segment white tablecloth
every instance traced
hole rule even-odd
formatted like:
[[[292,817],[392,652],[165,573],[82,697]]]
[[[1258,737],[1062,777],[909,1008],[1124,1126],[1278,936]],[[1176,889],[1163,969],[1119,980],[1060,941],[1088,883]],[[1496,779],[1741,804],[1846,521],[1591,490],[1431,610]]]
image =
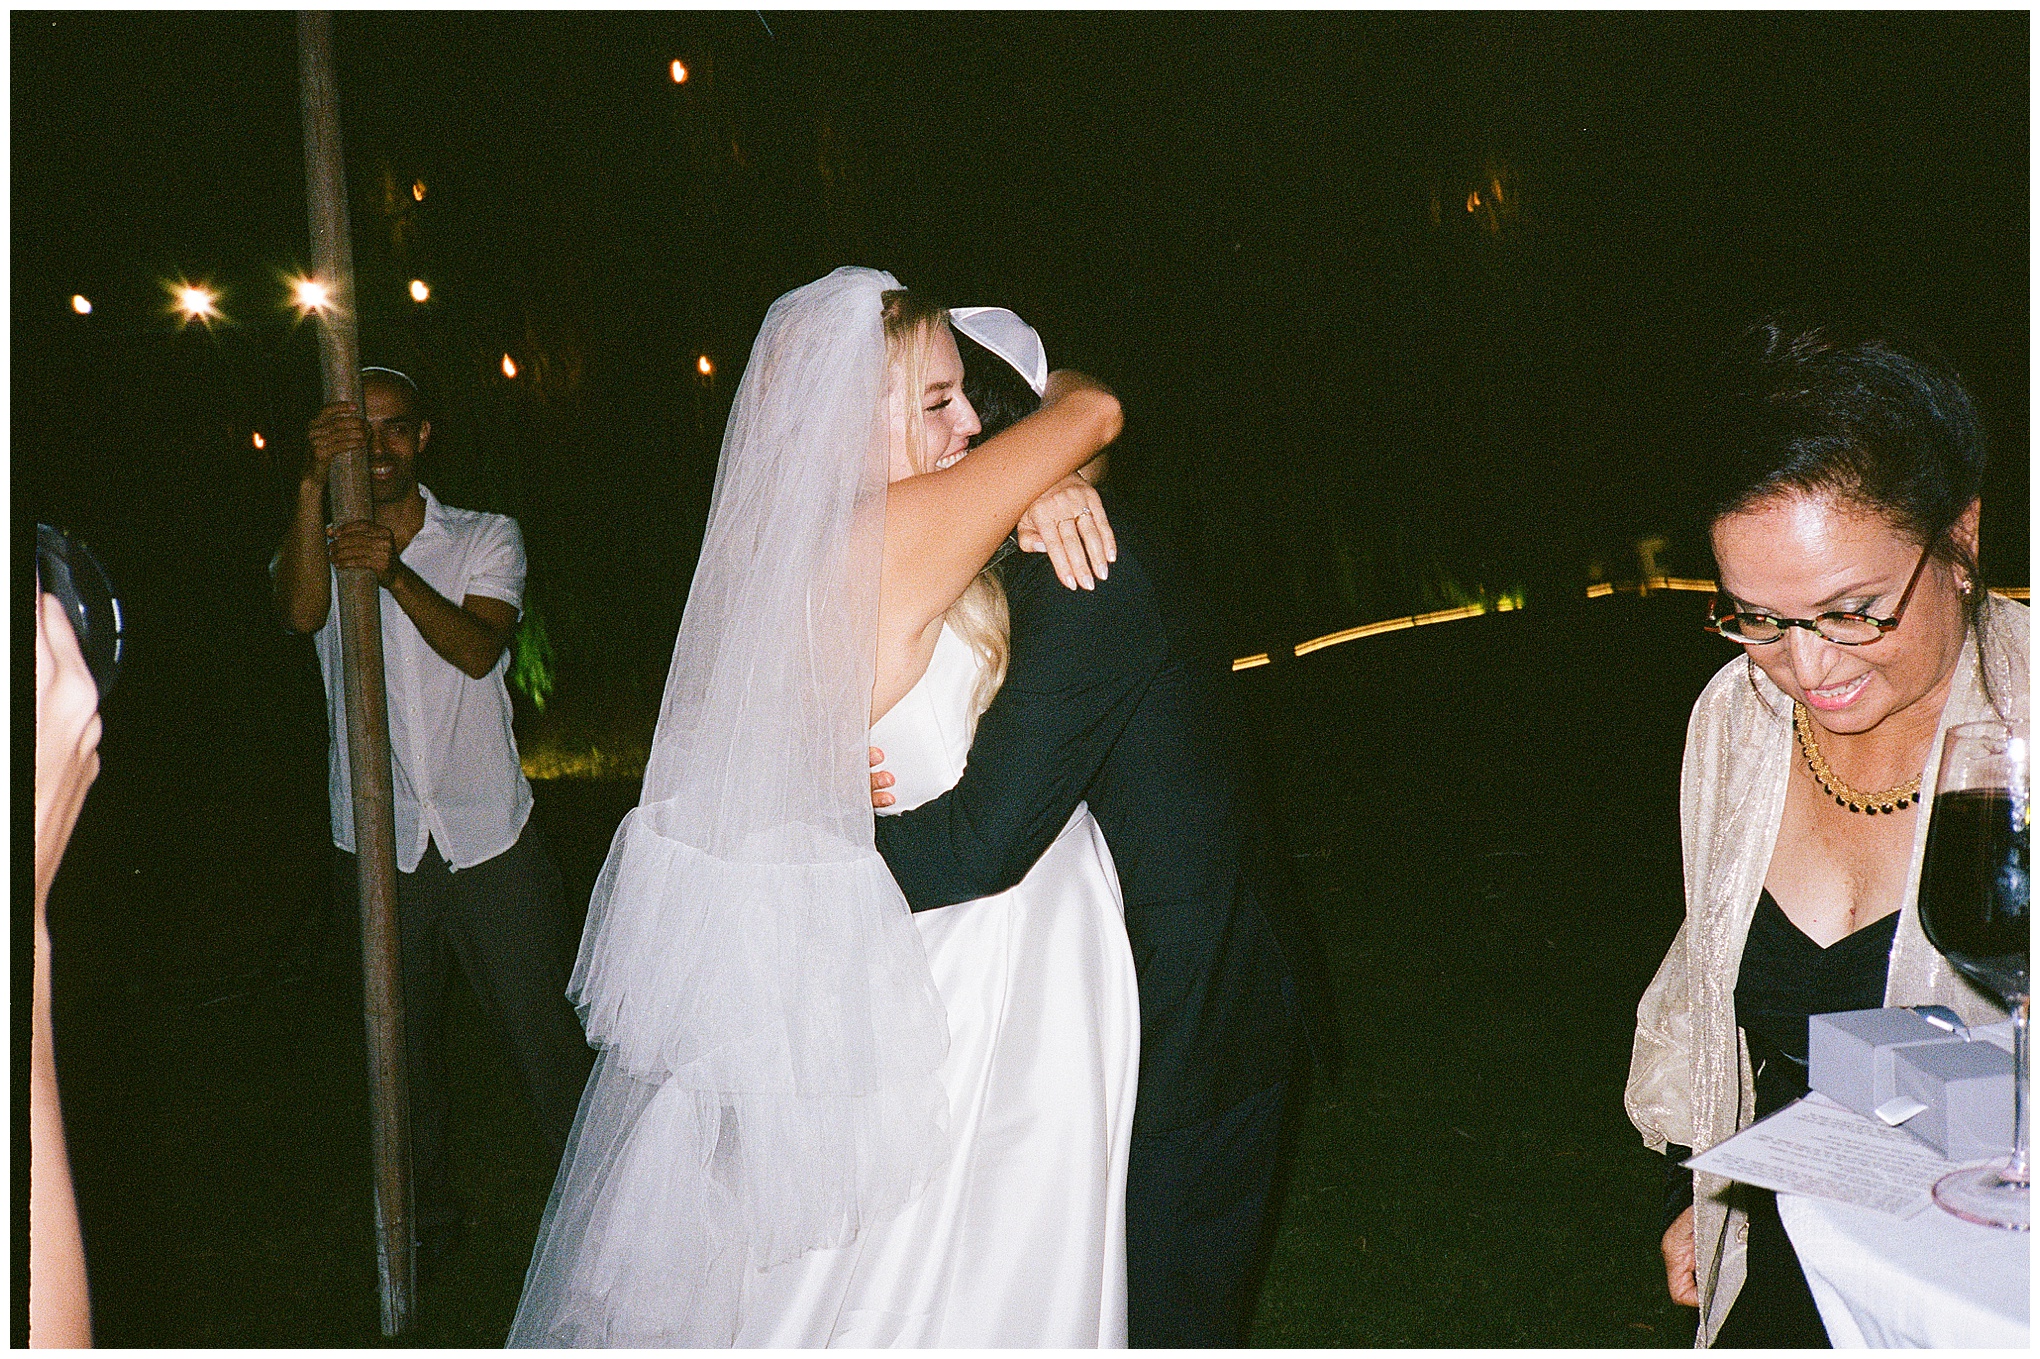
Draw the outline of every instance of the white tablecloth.
[[[1935,1206],[1905,1221],[1829,1200],[1779,1193],[1778,1208],[1835,1348],[2030,1348],[2030,1235],[1967,1224]]]

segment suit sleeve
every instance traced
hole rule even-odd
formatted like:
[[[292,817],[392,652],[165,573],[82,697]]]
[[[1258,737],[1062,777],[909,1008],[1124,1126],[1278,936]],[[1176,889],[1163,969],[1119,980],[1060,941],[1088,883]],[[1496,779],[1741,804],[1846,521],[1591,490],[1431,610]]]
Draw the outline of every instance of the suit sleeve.
[[[1124,551],[1110,576],[1089,592],[1064,590],[1044,558],[1027,560],[1007,574],[1012,643],[1006,681],[979,721],[961,780],[943,795],[906,813],[876,818],[876,843],[913,910],[921,911],[994,894],[1016,885],[1062,830],[1163,662],[1164,638],[1149,581]]]

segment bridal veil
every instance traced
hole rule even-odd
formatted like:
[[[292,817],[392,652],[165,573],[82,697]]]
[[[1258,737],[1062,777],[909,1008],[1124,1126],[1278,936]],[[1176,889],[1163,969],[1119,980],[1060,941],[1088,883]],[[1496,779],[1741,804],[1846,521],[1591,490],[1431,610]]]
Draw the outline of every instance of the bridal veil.
[[[729,416],[706,533],[675,647],[639,805],[621,823],[597,883],[570,990],[599,1056],[547,1209],[509,1343],[516,1346],[727,1346],[735,1333],[741,1272],[844,1243],[906,1201],[943,1161],[946,1106],[936,1075],[948,1040],[944,1016],[909,909],[874,848],[866,753],[875,653],[887,470],[881,292],[899,285],[880,271],[846,268],[778,298],[766,315]]]

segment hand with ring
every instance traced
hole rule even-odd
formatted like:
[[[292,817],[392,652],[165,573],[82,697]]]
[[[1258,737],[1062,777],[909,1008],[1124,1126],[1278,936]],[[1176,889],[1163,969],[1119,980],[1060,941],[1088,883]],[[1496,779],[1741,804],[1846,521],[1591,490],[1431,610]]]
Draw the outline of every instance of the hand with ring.
[[[1019,520],[1017,538],[1022,551],[1047,553],[1061,583],[1067,588],[1095,589],[1095,580],[1109,577],[1109,564],[1117,559],[1116,541],[1097,490],[1082,477],[1073,473],[1036,500]]]

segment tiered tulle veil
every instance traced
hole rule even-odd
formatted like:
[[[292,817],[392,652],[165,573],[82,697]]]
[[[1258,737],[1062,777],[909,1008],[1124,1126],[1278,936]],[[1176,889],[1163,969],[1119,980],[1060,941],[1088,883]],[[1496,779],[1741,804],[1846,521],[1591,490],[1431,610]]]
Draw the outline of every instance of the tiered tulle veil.
[[[543,1221],[510,1344],[704,1347],[732,1341],[741,1270],[778,1264],[813,1248],[841,1245],[909,1199],[946,1154],[944,1097],[936,1076],[948,1040],[945,1019],[909,909],[874,849],[865,752],[874,664],[886,480],[881,292],[898,284],[877,270],[845,269],[781,297],[767,313],[729,417],[706,534],[672,661],[640,803],[619,827],[594,893],[570,992],[600,1053]]]

